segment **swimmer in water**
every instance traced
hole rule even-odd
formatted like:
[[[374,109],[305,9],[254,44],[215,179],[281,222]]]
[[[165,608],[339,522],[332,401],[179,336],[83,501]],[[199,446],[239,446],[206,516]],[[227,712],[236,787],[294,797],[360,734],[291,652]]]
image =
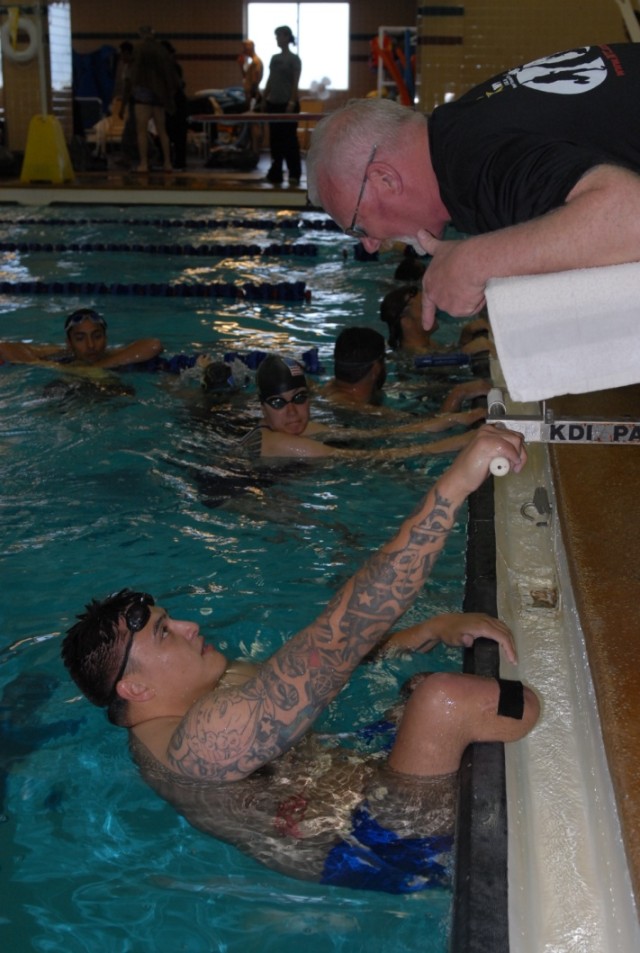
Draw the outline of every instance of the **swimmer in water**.
[[[369,327],[351,327],[342,330],[336,340],[334,350],[334,376],[322,389],[322,395],[338,405],[351,410],[364,411],[368,414],[400,422],[412,419],[411,415],[384,404],[384,389],[387,377],[385,341],[380,333]],[[488,395],[491,386],[490,382],[477,379],[455,385],[445,396],[440,409],[440,414],[461,411],[463,402]],[[403,381],[402,389],[405,396],[415,388]],[[419,386],[420,395],[425,397],[425,388],[423,384]],[[443,387],[439,386],[436,391],[441,394]]]
[[[353,888],[411,892],[449,881],[448,859],[454,827],[458,767],[466,746],[475,741],[516,742],[530,731],[539,716],[537,695],[519,682],[444,671],[412,678],[408,700],[396,714],[390,752],[358,756],[312,733],[317,718],[338,695],[359,663],[383,642],[424,585],[467,496],[485,481],[494,457],[506,457],[515,473],[526,464],[526,451],[520,433],[482,426],[395,534],[331,599],[321,614],[255,667],[230,667],[229,660],[202,636],[196,623],[173,619],[150,595],[126,589],[89,605],[63,639],[62,658],[78,687],[94,705],[106,708],[110,721],[128,730],[131,753],[147,783],[199,829],[236,846],[267,866],[294,877]],[[468,645],[480,636],[494,639],[511,662],[517,658],[509,629],[495,619],[465,617],[423,623],[399,638],[405,650],[425,651],[439,640]]]
[[[483,408],[457,413],[448,413],[437,417],[418,419],[409,424],[384,428],[359,429],[334,427],[310,419],[310,396],[303,368],[296,360],[270,354],[259,366],[256,376],[256,382],[264,420],[241,440],[240,444],[244,451],[254,458],[336,458],[358,460],[388,460],[458,451],[471,440],[472,433],[468,432],[429,443],[415,443],[402,447],[363,450],[331,446],[324,441],[339,442],[442,432],[456,426],[468,426],[484,418],[486,412]]]
[[[486,317],[480,316],[464,325],[460,333],[458,344],[447,347],[434,340],[432,336],[439,326],[436,319],[427,331],[422,324],[422,292],[418,283],[403,286],[388,293],[381,302],[380,311],[380,319],[388,325],[388,343],[393,350],[415,355],[438,353],[457,352],[469,355],[491,354],[495,356],[495,347],[489,338],[490,326]]]
[[[92,308],[80,308],[68,316],[65,322],[66,346],[43,345],[20,342],[0,342],[0,361],[18,364],[64,364],[75,368],[84,367],[110,369],[143,363],[162,353],[163,347],[160,341],[154,338],[139,339],[127,345],[109,348],[107,344],[107,322],[101,314]]]

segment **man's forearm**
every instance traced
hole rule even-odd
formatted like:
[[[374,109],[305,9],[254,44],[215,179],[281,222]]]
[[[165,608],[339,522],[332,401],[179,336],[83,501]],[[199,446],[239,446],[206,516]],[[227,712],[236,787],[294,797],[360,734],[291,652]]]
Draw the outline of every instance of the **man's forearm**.
[[[530,221],[459,241],[427,242],[424,249],[434,255],[423,279],[425,313],[431,302],[454,316],[468,316],[484,304],[484,289],[489,278],[550,273],[581,268],[602,266],[640,260],[640,175],[612,166],[599,166],[586,174],[569,194],[564,205]]]
[[[528,222],[471,239],[468,246],[478,260],[485,279],[510,275],[543,273],[614,264],[640,259],[640,176],[626,170],[602,165],[586,174],[571,192],[563,206]]]
[[[279,710],[280,744],[285,736],[288,743],[306,730],[346,683],[350,675],[360,662],[385,636],[389,629],[411,604],[429,575],[455,521],[457,511],[466,494],[449,499],[435,485],[413,516],[405,520],[396,536],[369,559],[361,569],[345,584],[315,621],[283,645],[261,669],[266,691],[274,710]]]
[[[140,339],[140,340],[106,353],[104,357],[94,363],[94,366],[105,368],[112,368],[131,364],[140,363],[150,360],[162,352],[163,348],[161,342],[156,339]]]
[[[245,777],[258,767],[272,760],[300,739],[345,684],[360,660],[381,640],[395,620],[406,610],[426,579],[453,524],[459,501],[445,498],[435,485],[414,515],[404,522],[396,536],[368,561],[340,591],[316,621],[289,640],[261,666],[259,675],[240,688],[205,696],[188,713],[174,733],[168,756],[175,770],[187,776],[232,781]]]
[[[325,617],[341,657],[341,662],[350,672],[377,643],[412,603],[428,577],[454,523],[458,509],[465,497],[464,493],[455,497],[443,495],[439,481],[430,491],[416,512],[403,523],[397,535],[368,560],[336,596],[321,618]]]

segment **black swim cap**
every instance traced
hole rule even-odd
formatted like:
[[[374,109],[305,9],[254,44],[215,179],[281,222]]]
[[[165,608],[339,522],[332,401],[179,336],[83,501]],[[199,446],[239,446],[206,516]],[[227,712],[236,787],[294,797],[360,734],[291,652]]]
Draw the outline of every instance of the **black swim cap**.
[[[364,377],[376,361],[383,360],[385,356],[385,341],[383,335],[369,327],[351,327],[342,330],[336,340],[334,348],[334,371],[337,379],[351,383],[356,383]]]
[[[268,355],[259,365],[256,376],[256,382],[261,402],[269,397],[281,394],[290,390],[306,387],[307,385],[303,367],[297,361],[277,355]]]

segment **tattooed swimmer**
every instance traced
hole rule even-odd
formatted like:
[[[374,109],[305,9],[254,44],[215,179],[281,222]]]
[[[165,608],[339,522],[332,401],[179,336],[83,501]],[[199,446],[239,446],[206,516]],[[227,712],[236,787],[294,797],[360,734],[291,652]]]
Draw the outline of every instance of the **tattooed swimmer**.
[[[124,590],[100,602],[92,601],[65,637],[61,654],[73,678],[90,701],[107,709],[110,721],[128,729],[132,755],[147,782],[199,829],[231,843],[263,863],[290,876],[356,888],[409,892],[447,881],[446,857],[453,835],[457,772],[463,750],[473,741],[517,741],[533,727],[540,711],[536,695],[522,684],[457,673],[435,673],[414,678],[406,704],[399,706],[392,747],[388,755],[364,755],[359,759],[335,746],[327,747],[311,731],[317,717],[336,696],[362,659],[381,645],[424,584],[465,499],[487,477],[492,459],[504,455],[517,473],[527,461],[521,435],[483,425],[389,541],[338,591],[321,614],[262,663],[232,663],[202,637],[196,623],[175,620],[147,594]],[[426,651],[439,641],[468,646],[477,637],[493,638],[512,662],[516,655],[508,627],[485,616],[454,615],[429,621],[391,637],[403,649]]]

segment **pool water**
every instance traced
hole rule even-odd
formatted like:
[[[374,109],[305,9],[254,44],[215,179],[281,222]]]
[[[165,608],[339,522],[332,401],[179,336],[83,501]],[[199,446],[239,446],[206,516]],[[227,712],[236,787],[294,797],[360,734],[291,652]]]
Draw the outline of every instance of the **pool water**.
[[[80,699],[59,658],[61,636],[87,600],[125,586],[150,591],[176,618],[192,618],[227,654],[263,657],[312,619],[370,552],[386,540],[448,462],[442,457],[371,467],[324,463],[249,475],[229,459],[230,433],[249,426],[257,411],[251,391],[241,394],[228,420],[221,414],[205,425],[192,409],[200,397],[196,379],[131,372],[119,374],[125,390],[108,394],[92,385],[71,389],[60,371],[37,367],[0,367],[0,465],[2,474],[0,700],[0,937],[5,950],[177,953],[181,951],[294,951],[304,944],[306,953],[368,950],[445,952],[452,894],[441,888],[408,897],[332,888],[289,879],[192,829],[140,781],[127,753],[124,732],[109,726],[102,712]],[[167,354],[279,349],[296,357],[314,345],[328,377],[335,336],[344,325],[369,324],[384,331],[377,317],[380,297],[392,287],[397,256],[365,264],[353,260],[353,242],[326,228],[323,216],[273,213],[273,228],[265,228],[264,213],[220,211],[219,220],[242,219],[243,225],[211,228],[212,213],[181,209],[159,209],[99,208],[60,208],[24,213],[0,209],[0,240],[35,243],[127,242],[226,243],[314,242],[318,255],[215,257],[41,250],[2,253],[0,280],[56,282],[304,282],[311,295],[305,302],[133,295],[5,294],[0,301],[0,340],[62,341],[63,317],[78,306],[95,306],[107,317],[111,345],[146,336],[162,338]],[[322,720],[321,730],[348,734],[382,714],[407,676],[423,668],[459,668],[459,652],[440,648],[428,656],[364,664]],[[426,590],[403,621],[461,608],[465,530],[463,513]],[[435,403],[415,404],[392,360],[389,364],[389,403],[423,413],[436,410]],[[454,340],[458,331],[444,327],[438,336]],[[282,224],[293,219],[307,223],[296,231]]]

